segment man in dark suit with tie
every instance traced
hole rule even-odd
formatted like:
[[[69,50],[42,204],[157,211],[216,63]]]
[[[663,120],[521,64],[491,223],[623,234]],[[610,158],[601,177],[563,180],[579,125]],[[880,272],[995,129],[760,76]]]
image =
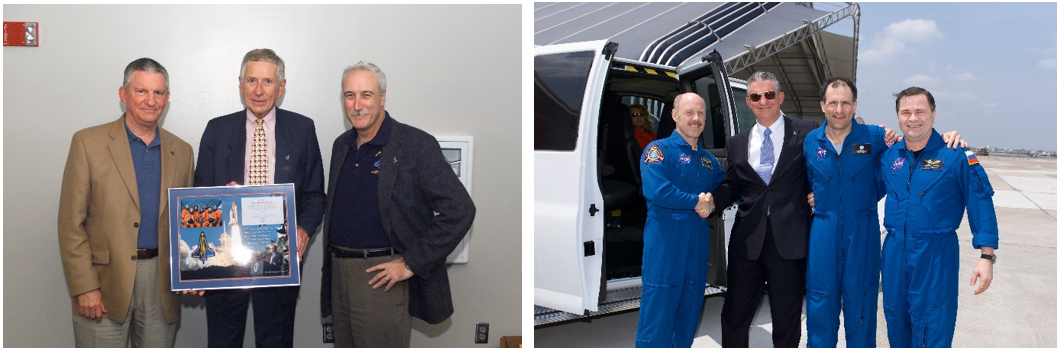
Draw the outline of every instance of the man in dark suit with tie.
[[[728,140],[728,167],[724,181],[711,195],[719,213],[739,199],[739,207],[731,235],[728,253],[728,289],[722,312],[722,347],[748,347],[749,327],[759,303],[764,284],[768,283],[775,347],[798,347],[801,333],[800,321],[805,283],[807,249],[811,212],[806,196],[811,192],[803,152],[803,142],[808,132],[819,126],[817,122],[789,118],[779,110],[785,96],[774,74],[759,71],[749,77],[747,104],[754,112],[757,124]]]
[[[313,121],[305,116],[276,107],[276,101],[282,96],[286,84],[283,60],[271,49],[255,49],[246,54],[242,63],[239,82],[246,109],[210,120],[201,139],[194,183],[195,187],[291,183],[295,185],[298,255],[302,258],[309,241],[309,235],[316,231],[323,218],[325,196],[321,155]],[[254,301],[255,347],[292,347],[295,306],[299,292],[298,286],[248,289],[216,290],[205,294],[208,324],[208,347],[243,347],[248,303]]]

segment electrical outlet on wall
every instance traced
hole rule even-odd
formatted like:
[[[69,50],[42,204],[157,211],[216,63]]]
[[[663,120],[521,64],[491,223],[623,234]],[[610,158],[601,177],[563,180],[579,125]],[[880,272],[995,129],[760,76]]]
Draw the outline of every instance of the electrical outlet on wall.
[[[487,343],[488,339],[489,329],[489,323],[476,323],[475,342],[477,344],[483,344]]]

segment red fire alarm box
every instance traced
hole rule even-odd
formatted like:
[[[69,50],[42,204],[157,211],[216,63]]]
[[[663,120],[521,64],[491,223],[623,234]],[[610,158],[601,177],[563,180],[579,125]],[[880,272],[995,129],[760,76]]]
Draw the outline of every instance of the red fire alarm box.
[[[37,22],[8,22],[4,21],[4,39],[3,46],[38,46],[39,40],[39,26]]]

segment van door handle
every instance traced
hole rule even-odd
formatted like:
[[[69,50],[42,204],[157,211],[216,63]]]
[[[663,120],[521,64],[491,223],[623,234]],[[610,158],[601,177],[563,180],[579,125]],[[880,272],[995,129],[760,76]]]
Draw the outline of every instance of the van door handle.
[[[595,213],[599,211],[599,209],[594,205],[596,204],[591,204],[589,211],[590,215],[594,217]]]

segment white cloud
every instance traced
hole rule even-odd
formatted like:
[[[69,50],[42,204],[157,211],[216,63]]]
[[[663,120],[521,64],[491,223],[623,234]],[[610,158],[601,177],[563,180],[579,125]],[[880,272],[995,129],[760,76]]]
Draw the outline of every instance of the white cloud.
[[[945,66],[948,71],[953,70],[953,65],[949,64]]]
[[[955,92],[948,89],[942,89],[937,91],[932,91],[933,94],[937,101],[956,100],[963,100],[972,101],[977,99],[978,95],[972,92],[964,91]]]
[[[908,19],[903,21],[893,23],[887,26],[882,33],[875,36],[870,46],[863,54],[861,59],[870,62],[886,62],[892,57],[901,54],[907,50],[907,43],[926,43],[944,38],[934,20]]]
[[[990,109],[995,108],[999,106],[999,104],[995,102],[981,102],[977,104],[984,108]]]
[[[921,74],[916,74],[903,80],[904,85],[911,86],[918,86],[922,87],[938,85],[939,79],[932,76]]]
[[[1048,68],[1056,68],[1056,58],[1052,58],[1054,59],[1045,59],[1039,60],[1038,65],[1039,67]]]
[[[938,29],[934,20],[908,19],[903,21],[891,24],[885,28],[886,35],[906,41],[915,42],[930,42],[938,39],[942,39],[943,35]]]
[[[960,82],[968,82],[973,81],[977,78],[974,75],[968,72],[966,72],[950,77],[954,80]]]
[[[1025,106],[1027,108],[1032,108],[1035,106],[1031,103],[1026,103]]]

